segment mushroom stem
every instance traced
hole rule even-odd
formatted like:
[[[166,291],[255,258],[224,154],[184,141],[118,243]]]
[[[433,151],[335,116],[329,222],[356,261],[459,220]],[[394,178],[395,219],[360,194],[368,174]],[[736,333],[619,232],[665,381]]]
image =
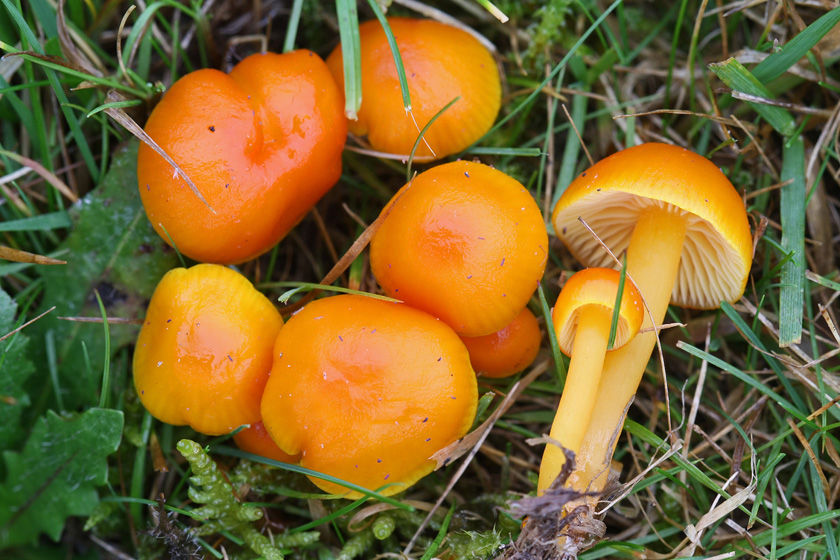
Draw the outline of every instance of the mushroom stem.
[[[605,359],[596,401],[581,449],[576,458],[576,468],[567,481],[567,486],[583,491],[600,492],[605,485],[611,459],[626,412],[640,382],[656,343],[656,334],[652,331],[641,332],[625,346],[609,353]],[[651,315],[657,326],[662,324],[675,283],[688,223],[687,213],[670,206],[653,206],[640,215],[627,249],[627,270],[643,297],[648,310],[645,314],[641,330],[652,328]]]
[[[597,390],[606,352],[612,319],[612,311],[601,305],[588,305],[581,309],[577,326],[575,330],[574,345],[566,383],[549,436],[577,454],[585,435],[591,414],[595,407]],[[545,449],[539,472],[538,495],[542,495],[559,474],[565,461],[565,457],[560,447],[549,442]]]

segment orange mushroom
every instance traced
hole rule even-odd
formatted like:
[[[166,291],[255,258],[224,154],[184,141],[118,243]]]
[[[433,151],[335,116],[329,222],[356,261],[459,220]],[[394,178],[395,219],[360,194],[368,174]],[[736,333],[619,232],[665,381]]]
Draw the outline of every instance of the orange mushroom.
[[[435,167],[417,176],[394,197],[383,212],[389,212],[371,240],[371,268],[377,280],[388,295],[442,319],[461,336],[483,336],[498,330],[511,322],[527,304],[544,272],[547,259],[548,237],[541,213],[530,192],[517,181],[500,171],[479,163],[457,161]]]
[[[470,355],[471,362],[475,371],[486,377],[495,378],[501,378],[513,375],[523,370],[533,362],[539,351],[541,339],[541,332],[536,317],[526,306],[516,317],[513,321],[501,329],[490,334],[478,337],[461,337]]]
[[[297,463],[300,459],[300,455],[291,455],[286,453],[277,446],[271,438],[262,421],[261,421],[241,430],[233,436],[234,441],[241,450],[281,462],[286,463]]]
[[[620,272],[604,268],[589,268],[574,274],[563,287],[552,313],[552,318],[560,349],[571,358],[565,387],[549,435],[573,453],[579,452],[591,416],[597,405],[596,396],[604,360],[608,350],[620,348],[636,336],[643,319],[643,304],[638,290],[629,281],[624,284],[619,302],[615,338],[612,348],[607,348],[620,284]],[[548,444],[545,449],[539,473],[538,493],[542,494],[558,476],[565,461],[565,455],[559,446]]]
[[[376,19],[359,25],[360,41],[362,103],[356,120],[349,123],[350,132],[357,135],[366,135],[371,146],[376,150],[393,154],[409,154],[422,128],[442,109],[454,99],[460,98],[434,122],[423,137],[435,154],[423,143],[419,145],[415,157],[422,159],[435,159],[464,150],[489,130],[499,112],[501,101],[501,84],[498,70],[492,55],[475,37],[460,29],[436,21],[393,17],[388,19],[402,58],[411,99],[413,117],[405,111],[395,62],[383,28]],[[345,87],[340,44],[327,59],[327,63],[342,91]]]
[[[289,454],[301,453],[301,466],[351,482],[390,495],[404,490],[434,469],[433,454],[464,435],[472,424],[477,406],[477,385],[467,351],[455,333],[441,321],[409,306],[356,295],[342,295],[314,301],[290,318],[276,340],[274,365],[262,399],[262,419],[276,445]],[[355,498],[361,495],[334,483],[312,477],[312,481],[323,490]]]
[[[259,404],[272,364],[274,342],[283,324],[281,316],[273,304],[242,275],[224,266],[204,264],[187,269],[179,268],[171,270],[161,279],[150,302],[144,322],[137,340],[133,363],[134,383],[141,402],[154,417],[169,424],[190,426],[197,431],[209,435],[221,435],[243,425],[260,421]]]
[[[144,143],[138,153],[138,185],[147,216],[162,238],[186,255],[200,261],[226,264],[243,262],[260,255],[276,244],[338,180],[341,172],[341,156],[346,137],[346,120],[343,114],[342,96],[323,61],[310,51],[301,50],[280,55],[269,53],[252,55],[237,64],[229,75],[209,68],[185,75],[168,90],[149,118],[144,130],[179,164],[208,203],[204,204],[165,160]]]
[[[556,234],[585,266],[612,266],[612,259],[580,221],[584,220],[616,255],[626,249],[626,270],[641,293],[647,307],[641,333],[628,344],[606,356],[597,398],[598,406],[593,412],[585,439],[577,458],[577,467],[566,483],[575,489],[603,490],[618,431],[655,346],[654,328],[662,324],[669,303],[701,309],[716,308],[723,301],[733,302],[743,294],[752,260],[752,239],[743,201],[725,175],[709,160],[688,150],[672,145],[648,143],[621,151],[599,162],[575,179],[557,202],[552,217]]]

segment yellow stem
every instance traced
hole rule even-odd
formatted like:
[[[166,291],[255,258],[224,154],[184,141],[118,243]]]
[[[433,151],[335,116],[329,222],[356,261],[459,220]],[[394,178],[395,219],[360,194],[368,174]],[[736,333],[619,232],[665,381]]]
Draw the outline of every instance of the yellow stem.
[[[638,334],[629,344],[608,354],[605,361],[596,400],[584,441],[576,461],[576,468],[567,482],[567,487],[599,493],[605,485],[612,456],[629,403],[635,394],[656,343],[655,333],[651,331]],[[640,215],[627,250],[627,270],[641,292],[650,314],[646,310],[641,329],[651,328],[651,314],[657,326],[662,324],[676,279],[687,225],[687,218],[684,212],[672,208],[652,207]]]
[[[549,435],[569,450],[578,453],[585,435],[591,413],[595,406],[597,390],[606,352],[612,318],[612,311],[601,305],[587,305],[580,310],[578,323],[575,329],[574,345],[565,387]],[[564,452],[557,446],[549,442],[545,449],[539,472],[538,495],[542,495],[559,474],[565,462]]]

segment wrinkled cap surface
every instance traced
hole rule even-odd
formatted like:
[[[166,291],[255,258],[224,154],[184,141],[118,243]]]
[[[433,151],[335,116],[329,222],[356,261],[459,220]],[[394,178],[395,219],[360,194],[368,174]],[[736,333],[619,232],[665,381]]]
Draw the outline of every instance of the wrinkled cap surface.
[[[638,214],[653,206],[669,206],[673,211],[686,213],[688,225],[677,278],[671,297],[672,304],[702,309],[718,307],[722,301],[734,302],[743,294],[752,258],[752,239],[743,201],[725,175],[714,164],[704,157],[679,147],[656,143],[646,143],[614,154],[597,163],[575,179],[557,202],[552,215],[555,233],[584,266],[612,267],[616,263],[578,219],[582,218],[617,256],[627,248]]]
[[[611,317],[614,311],[620,280],[620,274],[617,270],[602,268],[587,268],[571,276],[564,286],[552,311],[552,316],[559,347],[565,354],[571,355],[573,351],[575,333],[580,315],[589,306],[599,306],[606,310]],[[637,334],[643,320],[644,308],[640,292],[628,281],[624,282],[613,349],[622,347]]]

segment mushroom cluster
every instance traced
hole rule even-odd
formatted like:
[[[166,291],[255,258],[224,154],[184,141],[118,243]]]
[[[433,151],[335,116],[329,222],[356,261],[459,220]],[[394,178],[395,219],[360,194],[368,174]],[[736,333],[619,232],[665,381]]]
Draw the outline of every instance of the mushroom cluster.
[[[602,242],[616,254],[626,253],[626,290],[636,288],[645,307],[640,332],[625,345],[606,354],[599,374],[591,378],[585,409],[586,422],[578,422],[575,431],[586,435],[558,441],[576,452],[576,465],[565,485],[581,491],[600,492],[605,485],[617,435],[656,344],[656,330],[662,325],[669,303],[700,309],[717,308],[722,301],[734,302],[744,293],[752,257],[752,240],[744,204],[727,177],[709,160],[684,148],[651,142],[618,152],[592,166],[574,180],[556,204],[551,218],[557,235],[584,266],[614,266],[612,258],[601,246]],[[553,482],[563,462],[563,455],[547,448],[541,469],[540,491],[545,491]],[[578,399],[577,389],[568,388],[560,402]],[[555,325],[567,306],[559,303],[555,310]]]
[[[283,462],[296,462],[331,478],[311,478],[322,490],[358,497],[340,481],[389,494],[404,490],[436,467],[432,455],[467,434],[477,410],[477,370],[489,377],[509,376],[523,370],[534,360],[541,342],[537,320],[526,307],[543,274],[548,257],[548,238],[542,215],[528,189],[506,174],[481,163],[458,161],[431,168],[404,186],[383,210],[383,220],[371,243],[371,270],[392,302],[356,295],[328,297],[309,303],[283,323],[278,310],[239,273],[220,265],[252,260],[279,241],[339,177],[347,122],[341,110],[341,79],[339,47],[325,64],[310,51],[249,56],[227,74],[208,69],[191,73],[172,86],[147,121],[146,132],[194,182],[198,196],[150,146],[143,146],[138,157],[139,188],[148,217],[160,234],[187,256],[210,263],[168,272],[152,297],[134,357],[134,383],[144,405],[155,418],[211,435],[227,434],[242,426],[233,439],[242,449]],[[400,48],[414,102],[413,119],[425,126],[452,98],[459,100],[429,128],[425,138],[437,157],[463,150],[489,129],[500,107],[500,79],[493,57],[472,35],[438,23],[394,17],[388,21]],[[405,116],[390,50],[377,21],[361,25],[365,104],[351,130],[365,135],[376,150],[406,154],[417,139],[418,124],[386,113],[388,107]],[[433,152],[422,147],[417,154],[430,159]]]

